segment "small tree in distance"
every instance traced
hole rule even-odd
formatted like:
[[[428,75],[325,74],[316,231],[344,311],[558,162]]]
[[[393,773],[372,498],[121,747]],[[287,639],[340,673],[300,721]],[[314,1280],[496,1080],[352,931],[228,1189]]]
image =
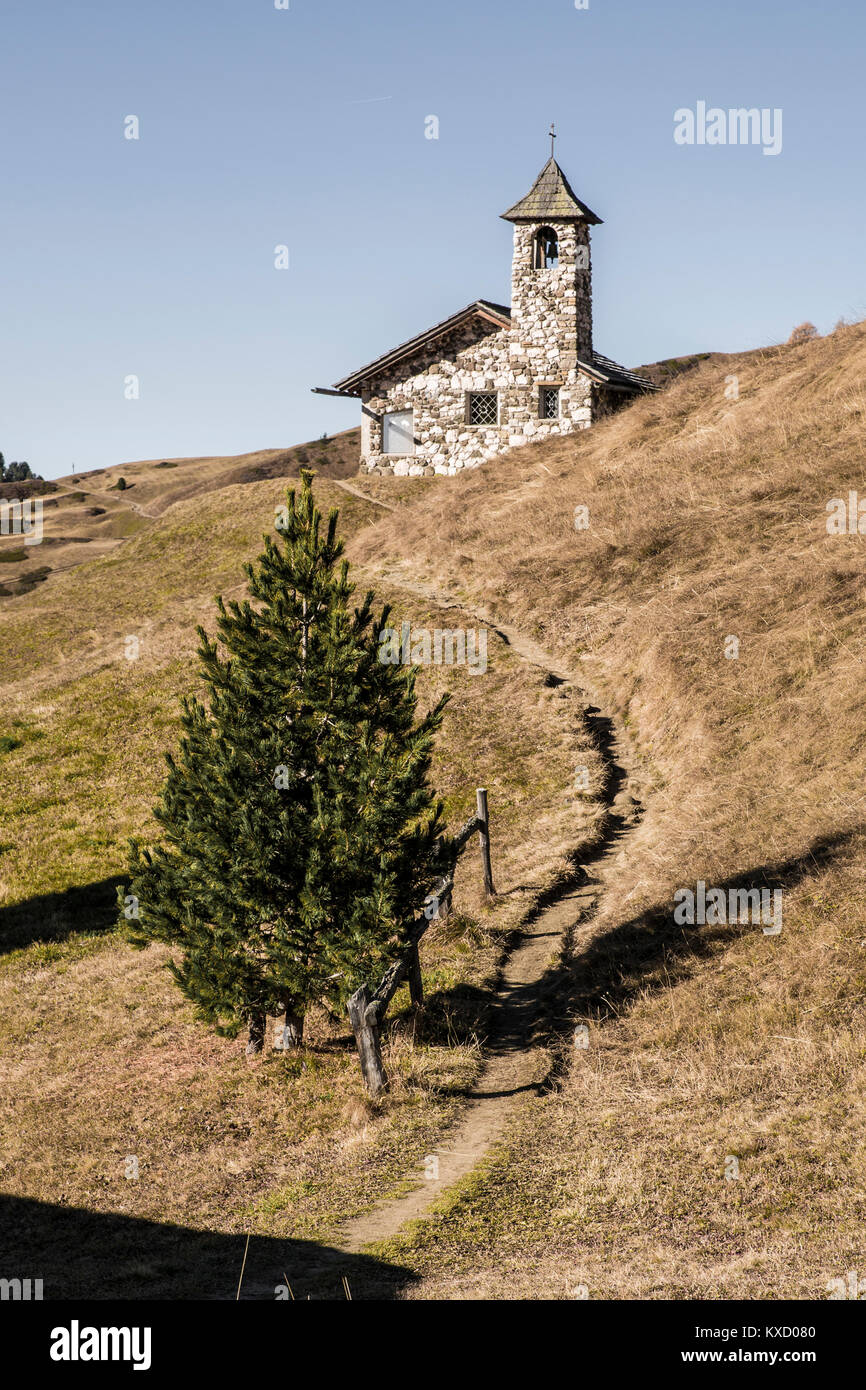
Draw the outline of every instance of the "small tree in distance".
[[[788,345],[796,344],[813,340],[819,336],[816,326],[810,322],[807,321],[795,327],[792,331],[788,341]]]
[[[303,471],[300,499],[290,491],[278,538],[266,537],[264,554],[246,569],[252,601],[218,603],[217,639],[199,627],[201,675],[210,692],[207,706],[194,697],[183,701],[181,752],[168,758],[169,773],[156,814],[165,842],[150,849],[131,843],[129,897],[120,896],[134,945],[162,941],[177,949],[170,969],[199,1016],[229,1037],[248,1026],[248,1052],[261,1050],[267,1015],[285,1014],[297,1042],[307,1009],[318,1000],[337,1005],[388,962],[400,947],[435,878],[441,807],[427,781],[434,740],[447,696],[423,718],[416,718],[415,670],[381,664],[378,632],[388,624],[388,608],[374,623],[370,592],[356,609],[332,510],[323,536],[309,471]]]

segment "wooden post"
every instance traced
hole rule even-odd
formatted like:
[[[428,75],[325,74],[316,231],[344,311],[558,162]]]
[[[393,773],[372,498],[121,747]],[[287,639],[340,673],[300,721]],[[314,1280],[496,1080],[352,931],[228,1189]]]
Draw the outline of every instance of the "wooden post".
[[[423,1005],[423,986],[418,945],[416,941],[409,949],[407,971],[412,1006],[419,1007]]]
[[[381,1051],[378,1027],[375,1022],[375,1016],[368,1018],[367,1010],[370,1002],[370,993],[366,985],[362,985],[350,998],[348,1002],[349,1017],[357,1045],[362,1074],[367,1091],[373,1097],[388,1089],[389,1083],[384,1067]]]
[[[485,892],[487,896],[495,896],[495,890],[493,882],[490,854],[490,843],[488,814],[487,791],[483,788],[477,788],[477,816],[482,823],[479,827],[479,838],[484,879]]]

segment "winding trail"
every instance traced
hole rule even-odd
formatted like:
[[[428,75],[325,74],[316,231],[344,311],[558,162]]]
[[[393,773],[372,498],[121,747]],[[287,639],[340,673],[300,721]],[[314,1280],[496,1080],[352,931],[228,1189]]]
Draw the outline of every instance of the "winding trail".
[[[434,1154],[438,1167],[430,1177],[421,1176],[422,1155],[407,1163],[419,1177],[416,1185],[405,1194],[384,1200],[365,1213],[342,1223],[326,1244],[315,1243],[301,1260],[294,1257],[292,1278],[302,1297],[330,1297],[395,1298],[408,1272],[364,1255],[364,1251],[396,1236],[408,1222],[429,1218],[433,1205],[462,1178],[470,1173],[501,1136],[517,1100],[542,1093],[553,1076],[550,1054],[551,1020],[545,1014],[546,987],[565,943],[572,952],[592,922],[607,881],[616,875],[616,862],[643,809],[629,781],[627,740],[623,729],[594,705],[589,691],[538,643],[509,624],[494,621],[489,611],[453,596],[394,575],[393,582],[444,609],[453,608],[495,632],[518,658],[542,672],[547,684],[566,684],[574,688],[603,759],[606,772],[602,797],[606,812],[600,842],[567,883],[544,899],[521,927],[518,938],[501,965],[499,981],[489,1012],[484,1062],[457,1121]],[[346,480],[327,480],[383,511],[397,511],[396,505],[377,500]],[[272,1283],[254,1277],[245,1282],[243,1298],[273,1298]]]
[[[503,1131],[516,1097],[528,1093],[538,1094],[547,1079],[550,1053],[536,1034],[545,1021],[540,982],[554,964],[565,939],[577,939],[593,918],[606,874],[622,851],[622,843],[640,814],[640,807],[629,789],[622,738],[612,723],[591,705],[586,712],[603,754],[607,771],[605,795],[607,814],[602,842],[578,872],[579,881],[568,884],[522,928],[518,942],[506,958],[490,1015],[485,1062],[457,1125],[436,1152],[438,1172],[408,1194],[386,1202],[345,1224],[333,1241],[335,1248],[351,1254],[394,1236],[407,1221],[424,1218],[440,1196],[475,1167]],[[572,684],[571,679],[538,644],[509,626],[499,625],[496,630],[519,657],[560,682]],[[427,596],[444,607],[450,606],[443,596],[431,593]],[[474,614],[481,621],[490,623],[483,614]],[[473,612],[461,603],[461,612]]]
[[[576,877],[523,926],[519,939],[504,961],[499,985],[491,1009],[485,1062],[456,1126],[435,1153],[439,1169],[404,1196],[385,1201],[367,1213],[345,1223],[332,1241],[334,1251],[357,1254],[367,1246],[393,1238],[408,1221],[425,1218],[438,1198],[475,1167],[502,1132],[517,1096],[539,1091],[547,1078],[549,1053],[537,1036],[543,1017],[541,981],[559,953],[564,939],[576,938],[592,921],[608,870],[622,851],[622,843],[640,816],[641,806],[630,790],[625,737],[614,721],[599,711],[567,670],[534,640],[509,625],[492,622],[490,615],[448,595],[394,580],[441,607],[454,607],[494,630],[520,659],[543,671],[548,683],[571,684],[579,693],[606,766],[604,799],[607,811],[602,841]],[[342,480],[331,480],[347,491],[391,512],[397,508],[366,495],[361,489]]]

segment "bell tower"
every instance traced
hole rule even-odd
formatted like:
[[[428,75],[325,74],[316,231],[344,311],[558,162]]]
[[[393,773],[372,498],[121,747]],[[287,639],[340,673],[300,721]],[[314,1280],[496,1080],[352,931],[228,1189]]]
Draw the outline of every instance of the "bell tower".
[[[512,366],[528,375],[532,382],[548,380],[565,384],[574,379],[578,360],[592,362],[592,323],[590,226],[602,222],[575,194],[552,152],[554,133],[551,128],[551,156],[527,195],[501,216],[515,225],[512,276]]]

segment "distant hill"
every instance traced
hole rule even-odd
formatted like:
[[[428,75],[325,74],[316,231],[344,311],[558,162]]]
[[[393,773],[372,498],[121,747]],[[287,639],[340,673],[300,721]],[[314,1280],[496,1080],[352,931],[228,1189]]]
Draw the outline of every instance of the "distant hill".
[[[39,545],[25,546],[19,536],[0,536],[0,600],[30,591],[52,575],[109,552],[178,502],[228,486],[256,482],[275,477],[297,477],[301,466],[309,466],[321,477],[344,478],[357,473],[360,449],[360,428],[288,448],[258,450],[243,455],[138,461],[76,474],[50,482],[0,483],[0,500],[42,497],[45,536]],[[116,486],[121,477],[128,483],[123,491]]]

